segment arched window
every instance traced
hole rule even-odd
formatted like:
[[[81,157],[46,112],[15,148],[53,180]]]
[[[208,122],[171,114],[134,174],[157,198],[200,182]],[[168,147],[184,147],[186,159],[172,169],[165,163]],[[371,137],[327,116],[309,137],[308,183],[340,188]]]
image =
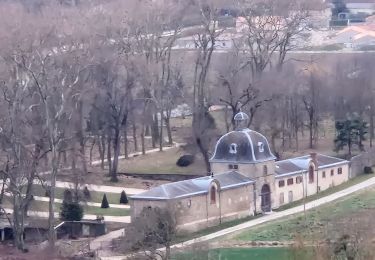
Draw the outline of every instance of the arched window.
[[[210,198],[211,204],[216,204],[216,187],[214,186],[211,187]]]
[[[312,166],[309,166],[309,183],[313,183],[314,181],[314,166],[310,165]]]
[[[267,165],[264,165],[263,168],[263,175],[267,175],[268,173]]]

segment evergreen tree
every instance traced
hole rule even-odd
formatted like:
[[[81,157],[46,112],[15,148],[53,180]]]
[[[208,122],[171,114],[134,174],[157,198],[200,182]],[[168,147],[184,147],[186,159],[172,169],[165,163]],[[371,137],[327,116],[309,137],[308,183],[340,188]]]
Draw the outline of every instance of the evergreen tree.
[[[121,192],[120,203],[121,204],[128,204],[128,199],[126,194],[124,190]]]
[[[358,114],[354,114],[348,117],[344,120],[336,121],[335,125],[336,129],[336,137],[334,141],[335,145],[335,150],[338,151],[343,150],[347,145],[348,149],[348,156],[350,157],[352,153],[353,146],[356,145],[359,150],[363,151],[363,142],[367,133],[367,123],[360,118]]]
[[[103,197],[101,205],[101,208],[109,208],[109,204],[105,193],[103,196]]]
[[[64,200],[61,207],[60,218],[61,220],[66,221],[79,221],[82,219],[83,215],[83,209],[81,205],[77,202],[69,202]]]

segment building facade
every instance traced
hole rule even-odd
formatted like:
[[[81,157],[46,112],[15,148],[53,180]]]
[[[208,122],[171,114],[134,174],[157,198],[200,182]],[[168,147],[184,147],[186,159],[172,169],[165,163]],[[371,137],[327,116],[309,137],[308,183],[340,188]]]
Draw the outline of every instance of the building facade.
[[[180,230],[195,231],[205,227],[216,225],[226,221],[262,213],[267,213],[283,205],[317,193],[349,180],[349,162],[338,158],[314,153],[304,156],[276,162],[276,158],[272,153],[266,137],[261,134],[246,127],[248,118],[246,114],[240,112],[235,116],[236,130],[223,135],[217,142],[211,161],[212,175],[204,177],[166,184],[153,188],[143,193],[129,197],[132,211],[132,218],[136,218],[145,207],[155,207],[168,208],[176,219],[177,226]]]

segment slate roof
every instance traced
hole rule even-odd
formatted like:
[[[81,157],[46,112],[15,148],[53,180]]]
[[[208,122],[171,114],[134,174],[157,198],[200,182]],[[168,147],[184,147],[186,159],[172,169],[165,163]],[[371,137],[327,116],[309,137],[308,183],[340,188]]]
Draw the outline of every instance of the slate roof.
[[[136,200],[140,200],[144,199],[151,200],[165,200],[188,197],[208,193],[211,182],[216,180],[220,185],[220,190],[224,190],[233,188],[252,183],[254,183],[254,181],[247,177],[235,171],[214,175],[214,177],[208,176],[187,180],[171,183],[161,185],[139,194],[131,196],[130,198]]]
[[[261,134],[255,131],[245,128],[247,129],[238,130],[230,132],[222,136],[218,141],[216,145],[214,153],[210,161],[213,162],[220,162],[245,163],[254,163],[264,161],[277,159],[272,153],[269,146],[267,139]],[[231,151],[231,146],[236,145],[236,152]],[[262,145],[262,152],[259,146]]]
[[[308,166],[311,159],[311,155],[305,155],[307,156],[303,156],[289,159],[276,162],[275,172],[278,175],[290,174],[296,172],[306,171],[308,170]],[[318,166],[319,169],[329,167],[338,164],[343,164],[350,163],[346,160],[342,159],[321,154],[317,154],[316,159]]]

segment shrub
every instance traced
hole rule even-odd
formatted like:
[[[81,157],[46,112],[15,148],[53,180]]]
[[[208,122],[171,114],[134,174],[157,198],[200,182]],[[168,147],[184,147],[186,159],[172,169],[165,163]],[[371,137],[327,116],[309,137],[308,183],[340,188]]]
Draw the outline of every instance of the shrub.
[[[72,191],[68,189],[65,189],[63,195],[63,201],[68,202],[66,203],[71,203],[73,202],[73,198]]]
[[[79,221],[82,219],[83,215],[83,209],[81,205],[79,203],[75,202],[71,202],[63,201],[60,214],[60,219],[64,221]]]
[[[88,189],[86,185],[83,190],[83,193],[85,200],[89,200],[91,197],[90,191]]]
[[[186,167],[190,165],[194,162],[194,156],[189,154],[187,155],[183,155],[177,160],[176,165],[180,167]]]
[[[103,196],[103,197],[101,205],[101,208],[109,208],[109,204],[105,193]]]
[[[364,168],[364,173],[367,174],[372,174],[373,172],[372,167],[366,166]]]
[[[120,204],[128,204],[128,199],[126,194],[124,190],[121,192],[120,200]]]

